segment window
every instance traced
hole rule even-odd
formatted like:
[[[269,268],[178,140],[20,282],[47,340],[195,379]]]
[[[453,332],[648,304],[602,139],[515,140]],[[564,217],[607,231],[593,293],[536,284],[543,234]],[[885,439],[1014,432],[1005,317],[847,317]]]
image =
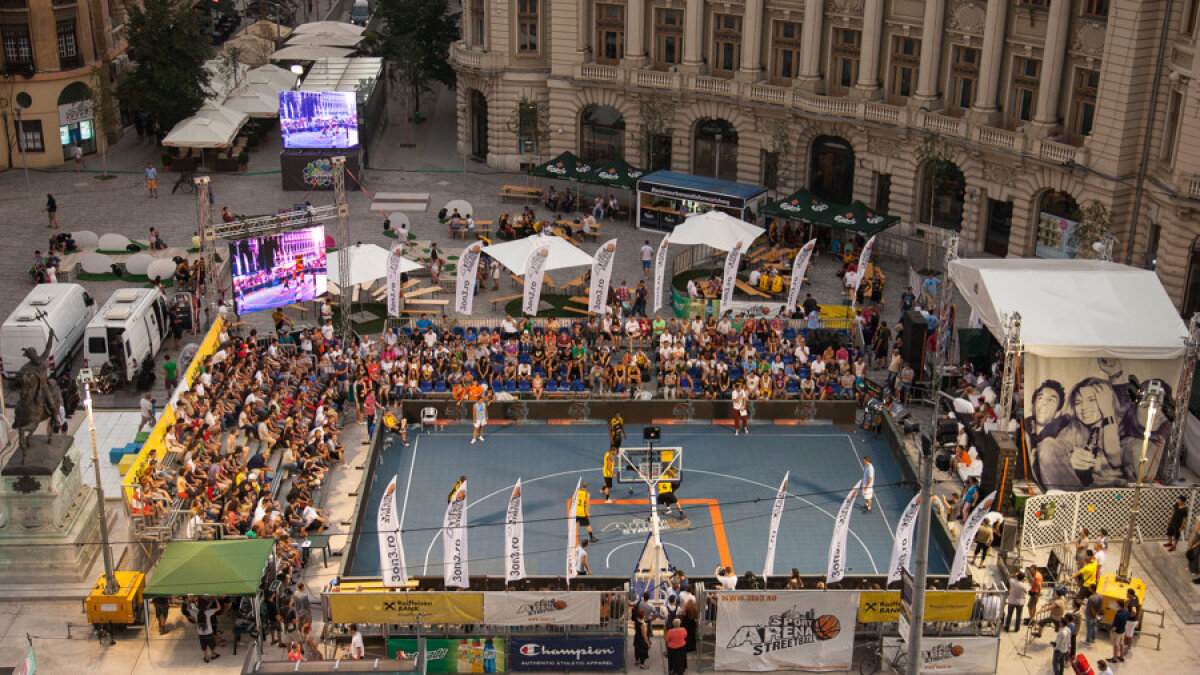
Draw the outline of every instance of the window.
[[[1109,7],[1109,0],[1084,0],[1082,12],[1084,16],[1096,18],[1107,18]]]
[[[875,208],[875,212],[886,214],[890,207],[891,174],[880,174],[876,173]]]
[[[26,64],[33,64],[32,48],[28,25],[5,25],[0,30],[0,36],[2,36],[5,63],[9,65]]]
[[[712,70],[714,74],[724,76],[731,76],[737,69],[739,65],[742,34],[742,17],[737,15],[723,14],[714,14],[713,19],[713,51]]]
[[[1032,120],[1038,89],[1038,81],[1040,73],[1040,60],[1021,57],[1014,57],[1011,92],[1008,114],[1009,122],[1015,125]]]
[[[1073,143],[1079,144],[1091,133],[1096,107],[1096,98],[1100,75],[1098,71],[1081,69],[1076,71],[1072,95],[1071,114],[1069,132],[1069,140]]]
[[[78,53],[75,21],[59,21],[57,25],[57,41],[60,69],[78,68],[82,65],[82,61]]]
[[[980,57],[979,50],[956,45],[952,47],[951,80],[948,104],[951,114],[960,114],[969,109],[973,103],[978,84]]]
[[[770,74],[774,84],[786,85],[799,75],[801,59],[801,26],[798,22],[780,21],[774,21],[773,28],[771,70]]]
[[[538,0],[518,0],[518,52],[528,54],[538,52]]]
[[[470,24],[472,28],[470,43],[473,46],[480,47],[484,47],[485,19],[485,13],[483,0],[471,0],[470,11]]]
[[[655,32],[656,38],[655,65],[661,68],[665,68],[679,64],[681,60],[683,33],[683,10],[669,9],[655,9]]]
[[[779,189],[780,175],[780,152],[764,151],[762,153],[762,184],[773,191]]]
[[[613,4],[598,4],[595,11],[597,30],[597,44],[596,61],[602,63],[615,63],[624,56],[625,6]]]
[[[907,37],[895,37],[892,44],[891,67],[888,96],[891,103],[904,103],[915,91],[920,58],[920,40]]]
[[[833,32],[832,56],[831,60],[830,95],[844,95],[855,85],[858,75],[861,44],[861,32],[853,29],[835,28]]]
[[[1163,135],[1163,142],[1161,156],[1163,161],[1169,164],[1172,162],[1179,128],[1183,98],[1182,93],[1178,91],[1171,91],[1166,124]]]
[[[1193,35],[1197,22],[1197,16],[1200,11],[1200,0],[1189,0],[1188,6],[1184,9],[1187,13],[1184,33],[1187,35]]]
[[[1050,0],[1019,0],[1019,5],[1026,8],[1037,8],[1044,9],[1049,8]]]
[[[44,152],[45,148],[42,130],[42,124],[40,120],[21,120],[19,124],[19,129],[18,146],[27,152]]]
[[[524,100],[518,104],[518,119],[519,123],[518,136],[519,142],[518,153],[538,153],[539,119],[539,108],[535,103]]]

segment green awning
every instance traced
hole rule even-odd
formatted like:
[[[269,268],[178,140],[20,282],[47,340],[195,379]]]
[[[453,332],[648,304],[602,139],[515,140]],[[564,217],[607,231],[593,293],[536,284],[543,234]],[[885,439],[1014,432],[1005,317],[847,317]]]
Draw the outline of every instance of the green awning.
[[[857,200],[853,204],[834,213],[832,217],[834,227],[845,230],[860,233],[866,236],[870,236],[882,231],[900,221],[899,217],[876,213],[862,202]]]
[[[256,594],[274,545],[274,540],[247,539],[232,541],[188,541],[170,542],[159,562],[151,573],[143,594],[147,597],[195,595],[212,596],[238,595],[251,596]]]
[[[768,204],[761,209],[762,214],[784,219],[805,221],[813,224],[836,227],[832,219],[833,214],[846,207],[821,199],[805,189],[801,188],[785,198]]]
[[[623,159],[615,158],[601,163],[584,179],[586,183],[609,186],[615,189],[635,189],[638,179],[645,175],[643,170],[628,165]]]
[[[585,177],[592,173],[594,167],[590,163],[584,162],[572,153],[568,151],[544,163],[536,166],[529,171],[530,175],[546,178],[576,181],[584,181]]]

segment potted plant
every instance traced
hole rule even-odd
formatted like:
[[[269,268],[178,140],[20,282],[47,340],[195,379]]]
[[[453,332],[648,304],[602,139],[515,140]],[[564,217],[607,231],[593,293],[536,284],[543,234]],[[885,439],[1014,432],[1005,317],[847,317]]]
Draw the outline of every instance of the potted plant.
[[[249,154],[244,150],[239,153],[237,160],[241,171],[242,172],[246,172],[248,167],[249,158]]]
[[[258,152],[261,140],[259,136],[256,132],[251,131],[247,136],[247,142],[249,147],[252,152]]]

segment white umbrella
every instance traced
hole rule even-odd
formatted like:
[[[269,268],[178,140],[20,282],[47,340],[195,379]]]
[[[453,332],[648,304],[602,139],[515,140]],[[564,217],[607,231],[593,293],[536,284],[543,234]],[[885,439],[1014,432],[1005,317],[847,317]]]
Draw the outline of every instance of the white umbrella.
[[[389,251],[375,244],[355,244],[347,250],[350,262],[350,274],[349,285],[354,286],[373,282],[386,276]],[[329,280],[340,284],[340,251],[327,253],[327,270]],[[407,273],[422,269],[421,265],[406,258],[401,258],[400,273]]]
[[[668,243],[690,245],[702,244],[724,251],[730,250],[740,241],[743,245],[743,250],[747,249],[755,239],[761,235],[765,230],[720,211],[714,210],[699,216],[692,217],[677,225],[668,237]]]
[[[297,75],[289,70],[272,64],[267,64],[249,71],[242,80],[244,84],[256,83],[269,84],[276,92],[293,89],[298,79]]]
[[[482,251],[490,256],[517,275],[523,275],[526,262],[530,252],[536,248],[548,247],[549,252],[545,267],[545,271],[592,265],[592,256],[560,237],[549,235],[531,235],[531,236],[504,243],[483,247]]]
[[[229,108],[246,114],[251,117],[262,118],[270,118],[277,117],[279,113],[279,92],[266,83],[244,83],[232,92],[225,101],[224,105]]]
[[[336,47],[354,47],[364,38],[344,33],[324,32],[308,32],[295,35],[287,40],[286,46],[313,46]]]
[[[333,21],[318,21],[301,24],[295,27],[293,31],[296,34],[300,34],[330,32],[344,33],[349,35],[360,36],[365,32],[365,27],[361,27],[353,24]]]
[[[299,61],[310,62],[325,58],[343,58],[348,57],[355,53],[355,49],[349,49],[336,47],[308,46],[287,46],[270,55],[270,61]]]

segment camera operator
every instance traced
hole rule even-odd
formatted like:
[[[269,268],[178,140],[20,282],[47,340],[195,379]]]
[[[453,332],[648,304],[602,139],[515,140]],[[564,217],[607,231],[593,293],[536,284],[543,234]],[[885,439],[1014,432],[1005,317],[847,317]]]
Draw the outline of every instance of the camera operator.
[[[882,400],[873,396],[868,402],[864,410],[864,415],[862,427],[876,434],[880,433],[886,415],[893,417],[900,416],[905,408],[890,395],[886,395]]]

